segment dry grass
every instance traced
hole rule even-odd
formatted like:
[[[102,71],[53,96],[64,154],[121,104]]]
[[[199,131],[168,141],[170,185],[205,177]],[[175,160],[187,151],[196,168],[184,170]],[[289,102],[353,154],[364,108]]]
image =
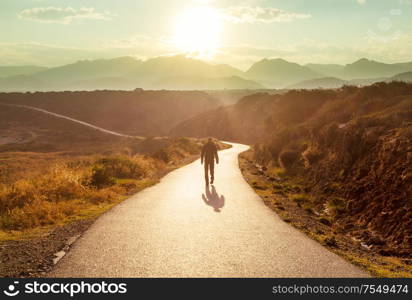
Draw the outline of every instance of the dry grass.
[[[80,166],[74,166],[73,161],[69,163],[58,163],[49,168],[42,176],[21,179],[9,185],[0,184],[0,230],[25,230],[31,228],[56,224],[79,214],[93,206],[106,205],[114,203],[122,196],[139,187],[141,181],[147,181],[149,175],[153,175],[153,169],[161,165],[153,159],[147,159],[141,156],[129,158],[117,156],[102,158],[88,164],[80,163]],[[128,184],[116,183],[117,178],[126,178],[131,180]],[[104,171],[98,174],[96,170]]]
[[[77,156],[73,154],[50,153],[46,156],[32,153],[4,153],[0,155],[2,163],[3,176],[0,182],[0,240],[11,239],[18,237],[25,236],[42,228],[47,228],[81,218],[87,218],[96,217],[124,199],[129,195],[157,182],[160,175],[187,162],[192,157],[200,152],[201,141],[193,139],[178,138],[170,142],[151,155],[137,154],[133,155],[121,153],[105,155],[101,154]],[[32,157],[39,158],[45,158],[37,160]]]

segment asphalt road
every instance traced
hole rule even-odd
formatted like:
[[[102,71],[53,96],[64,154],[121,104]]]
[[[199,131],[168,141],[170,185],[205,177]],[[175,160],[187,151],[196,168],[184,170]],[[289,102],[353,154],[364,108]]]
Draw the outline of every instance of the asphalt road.
[[[54,277],[364,277],[369,275],[323,247],[283,221],[265,205],[244,180],[238,167],[237,154],[247,149],[247,146],[235,144],[233,148],[220,152],[221,163],[216,167],[216,183],[209,191],[205,188],[201,164],[199,160],[165,176],[160,183],[139,193],[120,204],[99,218],[83,236],[75,242],[71,250],[56,266],[49,276]]]

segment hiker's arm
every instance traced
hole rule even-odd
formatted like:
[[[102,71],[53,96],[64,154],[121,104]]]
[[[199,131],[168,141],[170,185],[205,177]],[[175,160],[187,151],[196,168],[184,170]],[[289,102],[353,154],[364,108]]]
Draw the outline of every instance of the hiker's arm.
[[[216,162],[216,164],[219,164],[219,159],[217,147],[215,145],[214,154]]]

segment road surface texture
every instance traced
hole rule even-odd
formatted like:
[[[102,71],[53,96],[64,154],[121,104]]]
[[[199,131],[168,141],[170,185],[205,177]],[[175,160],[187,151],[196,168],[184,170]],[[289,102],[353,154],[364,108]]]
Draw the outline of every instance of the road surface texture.
[[[285,223],[265,205],[244,180],[238,167],[237,155],[249,147],[233,143],[233,148],[219,152],[220,164],[216,166],[216,182],[214,188],[206,189],[203,176],[203,168],[198,160],[165,176],[160,183],[141,192],[123,202],[99,218],[84,235],[75,242],[72,248],[49,275],[51,277],[365,277],[367,274],[326,249],[297,230]]]

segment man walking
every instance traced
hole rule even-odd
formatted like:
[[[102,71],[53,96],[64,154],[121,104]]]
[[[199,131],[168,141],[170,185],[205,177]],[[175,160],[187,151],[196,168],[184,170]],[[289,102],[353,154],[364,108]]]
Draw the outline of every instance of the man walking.
[[[214,163],[218,164],[219,160],[217,148],[215,144],[212,140],[213,139],[209,138],[207,143],[203,146],[201,153],[201,161],[202,165],[204,162],[205,175],[205,179],[206,185],[209,185],[209,170],[210,172],[210,183],[213,184],[214,180]]]

